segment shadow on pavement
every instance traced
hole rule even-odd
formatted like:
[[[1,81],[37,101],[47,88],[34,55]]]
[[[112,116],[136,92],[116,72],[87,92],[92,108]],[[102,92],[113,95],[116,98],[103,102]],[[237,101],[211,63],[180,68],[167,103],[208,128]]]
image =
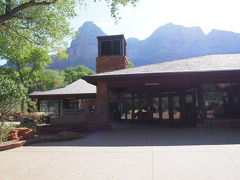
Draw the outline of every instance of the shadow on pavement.
[[[138,125],[130,124],[113,124],[113,130],[101,131],[89,132],[84,138],[75,140],[67,141],[45,143],[33,144],[30,146],[86,146],[90,147],[99,146],[106,147],[129,146],[176,146],[199,145],[209,145],[240,144],[240,128],[167,128],[155,126]]]

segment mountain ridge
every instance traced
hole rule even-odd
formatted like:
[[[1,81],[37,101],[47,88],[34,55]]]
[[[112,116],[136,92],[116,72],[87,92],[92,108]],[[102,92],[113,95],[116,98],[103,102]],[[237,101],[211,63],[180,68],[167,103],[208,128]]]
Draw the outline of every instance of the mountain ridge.
[[[195,57],[213,54],[233,54],[240,53],[240,34],[229,31],[218,30],[214,29],[206,35],[199,26],[192,27],[185,27],[181,25],[176,25],[172,23],[168,23],[158,28],[148,37],[142,40],[132,37],[127,39],[127,57],[137,66],[152,64],[179,59]],[[60,69],[60,70],[79,65],[84,65],[94,70],[95,68],[97,53],[97,36],[102,36],[106,35],[100,28],[92,22],[88,21],[83,24],[79,29],[75,39],[71,42],[71,46],[67,50],[69,57],[67,60],[61,61],[55,59],[49,68],[54,69]]]

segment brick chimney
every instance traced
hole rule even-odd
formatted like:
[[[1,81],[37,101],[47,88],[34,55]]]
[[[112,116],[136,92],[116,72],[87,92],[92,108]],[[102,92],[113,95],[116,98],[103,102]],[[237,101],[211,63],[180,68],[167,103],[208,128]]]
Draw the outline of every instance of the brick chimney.
[[[126,46],[127,44],[124,35],[115,35],[111,36],[101,36],[97,37],[98,39],[98,56],[96,59],[96,73],[100,73],[117,70],[124,69],[128,68],[128,60],[126,56]]]

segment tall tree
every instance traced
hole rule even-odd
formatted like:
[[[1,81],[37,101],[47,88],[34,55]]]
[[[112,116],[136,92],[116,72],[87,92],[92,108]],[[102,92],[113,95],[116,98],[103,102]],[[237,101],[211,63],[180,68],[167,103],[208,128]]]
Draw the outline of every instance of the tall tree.
[[[39,47],[40,46],[45,49],[46,48],[50,51],[58,51],[62,50],[65,46],[65,41],[68,37],[73,35],[73,34],[69,25],[69,20],[76,16],[76,9],[77,3],[80,3],[80,8],[84,3],[87,4],[86,0],[0,0],[0,56],[4,53],[4,49],[3,44],[9,46],[13,40],[16,43],[13,45],[20,47],[17,42],[20,41],[29,42]],[[119,8],[120,4],[125,6],[130,3],[135,4],[137,0],[101,0],[106,2],[110,6],[112,18],[113,17],[117,18]],[[95,2],[97,0],[91,0]]]
[[[28,43],[26,44],[20,48],[16,48],[8,49],[6,47],[7,50],[4,55],[4,58],[8,60],[10,68],[1,68],[0,70],[0,74],[10,77],[17,83],[21,84],[24,88],[25,90],[25,94],[29,94],[29,89],[33,84],[34,83],[37,76],[37,72],[43,70],[48,64],[52,62],[52,58],[48,55],[46,50],[39,48],[37,48],[32,45]],[[22,101],[21,106],[22,113],[24,110],[24,101]]]
[[[29,90],[29,92],[38,91],[43,91],[55,89],[60,88],[65,86],[66,84],[64,80],[64,73],[65,72],[56,70],[48,69],[43,69],[45,70],[38,71],[36,74],[36,78],[35,78],[33,83]]]
[[[6,51],[4,58],[8,59],[10,68],[3,69],[0,71],[4,71],[10,74],[7,75],[12,76],[12,77],[15,81],[20,83],[27,89],[34,80],[36,76],[37,71],[43,70],[48,64],[52,62],[52,58],[48,55],[46,50],[40,48],[36,48],[30,44],[26,44],[25,46],[21,48],[17,48],[10,50]]]
[[[64,70],[65,81],[68,85],[69,84],[77,80],[82,78],[83,76],[95,74],[96,73],[92,70],[82,65],[74,67],[72,67],[68,68]]]
[[[15,110],[17,105],[21,102],[19,101],[25,100],[27,99],[25,95],[24,94],[24,90],[23,86],[16,83],[12,80],[9,79],[5,77],[0,77],[0,118],[1,126],[3,125],[4,120],[2,117],[7,114],[13,112],[13,110]],[[1,127],[0,128],[1,130]]]

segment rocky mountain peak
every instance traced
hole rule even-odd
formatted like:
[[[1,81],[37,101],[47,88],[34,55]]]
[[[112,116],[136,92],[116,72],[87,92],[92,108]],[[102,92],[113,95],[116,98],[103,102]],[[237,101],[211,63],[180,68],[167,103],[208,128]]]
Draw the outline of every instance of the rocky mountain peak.
[[[227,31],[213,30],[206,36],[200,27],[185,27],[180,25],[176,25],[171,22],[160,27],[152,33],[149,37],[144,40],[139,40],[135,38],[129,38],[127,41],[127,56],[136,66],[152,64],[161,62],[193,57],[202,56],[210,54],[219,54],[240,53],[240,34]],[[68,60],[61,61],[55,60],[53,64],[49,67],[55,69],[65,69],[69,67],[73,67],[79,65],[83,65],[95,70],[95,66],[97,54],[97,36],[101,36],[106,35],[97,25],[90,21],[83,24],[79,29],[75,39],[72,42],[70,47],[67,51],[69,55]]]

